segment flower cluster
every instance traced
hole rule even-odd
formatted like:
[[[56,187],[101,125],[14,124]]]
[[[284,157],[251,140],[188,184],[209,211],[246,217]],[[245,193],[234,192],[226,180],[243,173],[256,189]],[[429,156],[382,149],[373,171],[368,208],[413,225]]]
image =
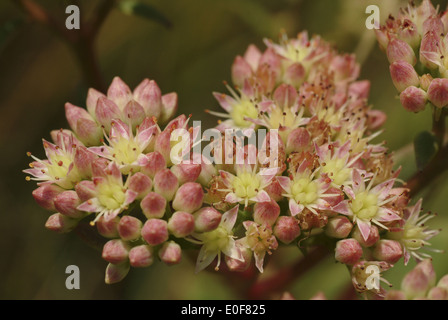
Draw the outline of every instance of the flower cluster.
[[[420,215],[421,201],[411,207],[407,188],[398,185],[399,170],[394,170],[391,156],[383,142],[375,142],[386,116],[368,105],[369,81],[357,81],[360,70],[354,55],[341,54],[320,38],[303,32],[292,40],[283,35],[278,43],[266,39],[267,49],[263,52],[251,44],[242,58],[238,56],[231,67],[234,86],[226,85],[231,95],[219,93],[213,94],[226,113],[208,112],[227,118],[215,128],[223,132],[238,129],[245,134],[247,130],[269,129],[268,135],[258,145],[244,144],[238,136],[211,141],[212,156],[226,162],[210,161],[209,157],[194,152],[198,131],[188,123],[190,118],[182,115],[170,121],[177,107],[176,93],[163,95],[154,81],[144,80],[133,92],[120,78],[115,78],[106,95],[90,89],[87,100],[87,110],[67,103],[66,114],[71,130],[52,131],[53,143],[44,140],[45,160],[35,158],[25,173],[40,186],[32,193],[39,205],[55,213],[47,220],[46,227],[59,232],[69,232],[86,219],[103,236],[110,239],[104,246],[102,256],[109,264],[106,271],[106,283],[121,281],[131,267],[148,267],[157,257],[168,265],[180,263],[182,251],[193,247],[199,250],[196,266],[197,273],[212,264],[217,271],[222,265],[232,271],[244,271],[254,266],[263,273],[266,255],[271,255],[282,245],[297,245],[306,250],[317,243],[325,243],[335,250],[335,260],[350,267],[354,286],[360,292],[382,293],[379,288],[366,285],[368,266],[375,266],[384,272],[403,257],[406,264],[412,255],[419,260],[427,256],[420,251],[437,232],[423,225],[432,215]],[[190,139],[180,141],[172,138],[176,129],[183,129]]]
[[[440,13],[438,9],[433,6],[430,0],[424,0],[418,7],[411,3],[407,8],[402,9],[398,17],[389,16],[385,24],[376,33],[380,46],[387,54],[390,65],[390,71],[393,82],[400,94],[401,103],[406,110],[413,112],[421,112],[429,102],[438,109],[445,108],[448,104],[448,40],[447,36],[448,28],[448,11]]]

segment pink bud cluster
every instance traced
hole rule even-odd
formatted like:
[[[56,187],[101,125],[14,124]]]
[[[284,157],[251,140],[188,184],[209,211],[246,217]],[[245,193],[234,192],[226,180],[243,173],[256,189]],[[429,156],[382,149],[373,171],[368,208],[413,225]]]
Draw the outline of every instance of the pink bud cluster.
[[[26,173],[39,184],[33,195],[39,205],[55,213],[47,220],[46,227],[57,232],[69,232],[86,220],[107,240],[101,255],[109,264],[106,270],[106,283],[120,282],[132,267],[147,267],[159,260],[168,265],[180,263],[183,251],[193,246],[199,250],[196,266],[196,273],[213,264],[218,271],[223,260],[227,270],[241,272],[255,267],[262,273],[266,266],[265,260],[283,245],[308,246],[315,238],[329,244],[334,249],[336,261],[348,265],[354,285],[359,292],[369,291],[365,284],[367,266],[374,265],[384,271],[403,258],[406,264],[412,256],[420,260],[428,256],[419,250],[430,245],[428,240],[438,233],[423,225],[432,216],[420,214],[421,200],[409,207],[409,190],[396,184],[399,171],[393,171],[393,161],[384,143],[372,143],[386,119],[384,114],[368,105],[369,82],[357,80],[360,70],[354,55],[342,55],[319,37],[308,38],[307,33],[300,33],[297,38],[289,39],[283,35],[278,44],[266,39],[267,49],[263,52],[251,44],[242,58],[237,56],[231,68],[235,89],[228,85],[231,95],[215,93],[215,98],[227,113],[218,114],[228,119],[218,124],[217,129],[270,129],[260,146],[242,143],[237,137],[212,150],[231,161],[211,164],[202,154],[182,155],[193,161],[175,162],[171,153],[182,141],[171,139],[175,129],[185,129],[191,139],[182,150],[190,151],[199,132],[189,126],[189,117],[182,115],[169,121],[177,107],[176,93],[162,95],[155,81],[144,80],[133,92],[120,78],[115,78],[106,95],[90,89],[87,100],[87,110],[67,103],[66,114],[71,130],[52,131],[53,143],[43,141],[47,159],[41,160],[35,157]],[[397,49],[389,54],[400,63],[396,56],[408,56]],[[275,158],[276,166],[269,166],[266,158]]]
[[[448,28],[448,11],[441,12],[433,6],[430,0],[424,0],[418,7],[412,3],[406,8],[402,9],[397,17],[389,16],[385,24],[376,33],[380,47],[386,52],[390,65],[390,71],[393,83],[400,93],[400,101],[405,109],[412,112],[419,112],[425,109],[428,102],[437,108],[445,108],[448,104],[448,54],[448,40],[447,36]]]

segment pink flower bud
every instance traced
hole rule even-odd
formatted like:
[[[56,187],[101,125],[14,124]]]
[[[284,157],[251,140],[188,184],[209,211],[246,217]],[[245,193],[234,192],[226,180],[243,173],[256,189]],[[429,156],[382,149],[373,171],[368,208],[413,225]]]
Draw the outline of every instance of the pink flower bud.
[[[270,226],[273,226],[280,214],[280,208],[276,201],[271,200],[270,202],[257,202],[254,206],[254,212],[253,217],[255,222],[261,225],[266,224]]]
[[[187,212],[177,211],[171,217],[168,222],[168,229],[171,234],[178,238],[182,238],[187,236],[194,232],[195,226],[195,220],[193,215]]]
[[[76,131],[77,136],[84,144],[88,146],[92,146],[99,145],[103,136],[102,130],[98,124],[93,120],[81,118],[77,121],[76,126],[75,133]]]
[[[400,101],[404,108],[408,111],[417,113],[425,109],[427,101],[427,95],[425,91],[421,89],[414,86],[410,86],[400,94]]]
[[[130,89],[124,81],[119,77],[114,77],[112,82],[108,89],[107,94],[108,99],[112,101],[122,110],[124,107],[132,97],[132,93]]]
[[[353,232],[352,237],[358,241],[363,247],[370,247],[374,245],[378,241],[380,237],[379,235],[379,231],[377,227],[373,225],[371,225],[369,236],[367,240],[364,240],[358,227],[359,226],[356,226]]]
[[[293,86],[285,84],[280,84],[274,92],[273,97],[278,107],[283,108],[288,108],[292,106],[296,103],[297,97],[297,92],[295,88]]]
[[[440,18],[444,26],[444,33],[446,34],[448,31],[448,10],[444,11],[446,12],[443,12]]]
[[[75,190],[77,194],[81,201],[82,202],[84,202],[96,196],[96,189],[95,185],[92,181],[88,180],[84,180],[82,181],[81,181],[75,185]]]
[[[89,113],[92,117],[95,117],[95,110],[97,105],[98,99],[105,96],[104,94],[96,90],[97,89],[90,88],[88,91],[88,93],[86,103],[87,109]]]
[[[98,157],[92,152],[83,146],[78,146],[76,149],[74,160],[74,164],[82,178],[86,179],[91,177],[92,175],[92,164]]]
[[[427,292],[430,287],[428,276],[419,268],[415,268],[409,272],[404,278],[401,285],[402,290],[406,295],[408,299],[421,298],[425,297]]]
[[[178,104],[178,98],[177,93],[174,92],[163,95],[162,97],[163,111],[159,121],[162,125],[163,124],[167,123],[170,119],[174,117],[175,113],[177,112]]]
[[[173,265],[177,264],[181,262],[182,254],[181,247],[176,243],[172,241],[168,242],[166,242],[159,251],[158,253],[159,257],[165,264],[169,265]]]
[[[130,247],[125,241],[118,239],[113,239],[115,240],[110,240],[104,245],[102,253],[102,258],[107,261],[114,264],[123,263],[121,262],[127,261],[130,248]]]
[[[117,119],[122,119],[122,114],[120,110],[116,104],[112,101],[104,97],[100,97],[97,102],[97,105],[95,111],[95,115],[98,122],[105,128],[106,132],[110,132],[111,124],[112,120]]]
[[[131,241],[140,238],[142,223],[139,219],[131,216],[125,216],[120,219],[120,221],[118,225],[118,233],[122,240],[127,241]]]
[[[57,211],[55,207],[54,200],[55,197],[64,191],[61,187],[54,185],[49,184],[45,184],[40,186],[32,192],[32,194],[37,204],[47,210],[52,211]]]
[[[442,277],[437,284],[438,287],[441,287],[446,289],[447,291],[448,289],[448,275],[446,275]]]
[[[439,287],[433,287],[428,293],[427,298],[431,300],[448,300],[448,292],[446,289]]]
[[[162,112],[162,99],[161,101],[162,96],[161,91],[159,87],[155,81],[147,79],[145,79],[140,84],[134,91],[134,97],[139,104],[143,107],[144,111],[148,117],[153,117],[159,118]]]
[[[125,278],[128,273],[130,269],[130,266],[128,261],[119,264],[115,264],[109,263],[106,269],[105,276],[105,283],[108,284],[112,284],[117,283],[121,281]]]
[[[197,211],[193,214],[195,221],[195,232],[208,232],[216,229],[219,225],[221,221],[222,214],[212,207],[204,207]]]
[[[422,34],[425,34],[431,31],[435,33],[436,34],[443,34],[444,32],[444,26],[441,20],[438,16],[432,16],[425,20],[423,24],[423,30]]]
[[[334,72],[335,81],[353,80],[359,77],[360,67],[358,63],[357,65],[355,54],[346,54],[344,55],[336,55],[332,60],[330,66],[330,70]]]
[[[301,63],[294,63],[287,67],[285,71],[283,79],[284,79],[285,83],[286,83],[296,88],[300,87],[300,85],[304,82],[306,75],[306,71],[304,67]]]
[[[118,227],[120,221],[120,217],[116,217],[112,219],[106,219],[102,216],[97,220],[95,224],[98,232],[101,235],[106,238],[111,238],[111,239],[120,237],[119,236],[118,229]]]
[[[335,250],[335,259],[341,263],[349,265],[353,265],[359,261],[363,254],[362,248],[358,241],[354,239],[345,239],[337,242]]]
[[[264,189],[268,194],[272,200],[277,202],[283,199],[283,195],[284,191],[280,184],[278,180],[274,177],[274,178],[271,183],[266,187]]]
[[[141,232],[142,236],[147,243],[154,246],[161,244],[166,241],[167,241],[169,236],[167,222],[163,220],[159,219],[151,219],[147,220],[143,227]]]
[[[286,153],[289,154],[293,152],[299,152],[310,145],[311,138],[309,133],[307,129],[301,127],[295,129],[291,131],[287,138],[286,145]]]
[[[146,175],[142,173],[138,172],[137,172],[129,178],[129,181],[128,188],[133,191],[137,193],[137,199],[141,199],[145,197],[151,190],[152,186],[152,180]]]
[[[373,257],[380,261],[384,261],[390,264],[394,264],[400,260],[403,255],[403,251],[401,246],[399,242],[391,240],[381,240],[377,242],[373,251]]]
[[[396,290],[390,290],[386,293],[385,300],[406,300],[406,296],[404,292]]]
[[[448,105],[448,79],[442,78],[437,78],[432,81],[428,89],[428,98],[436,107],[441,108],[442,108]]]
[[[167,202],[165,198],[159,194],[154,192],[151,192],[142,200],[140,205],[144,214],[148,219],[157,218],[161,218],[164,216]]]
[[[286,244],[289,244],[299,236],[301,232],[298,221],[294,217],[288,216],[282,216],[278,218],[274,228],[274,234],[277,239]]]
[[[163,196],[167,201],[171,201],[178,190],[179,184],[177,177],[168,169],[164,169],[158,172],[157,172],[154,178],[154,191],[159,194]]]
[[[146,116],[145,112],[143,108],[139,103],[134,100],[130,100],[126,105],[123,111],[124,116],[130,121],[132,128],[136,128],[138,125],[142,123]]]
[[[78,224],[78,220],[73,219],[63,215],[59,213],[55,213],[49,217],[45,224],[45,227],[50,230],[60,233],[67,233],[73,230],[77,225]]]
[[[177,191],[172,204],[173,208],[178,211],[184,211],[192,213],[201,208],[203,202],[204,194],[203,188],[200,184],[196,183],[189,182],[182,185]]]
[[[171,150],[171,132],[173,131],[165,129],[165,130],[160,133],[156,138],[154,148],[154,150],[158,152],[162,155],[165,160],[167,164],[171,164],[171,160],[170,156]]]
[[[199,164],[179,164],[171,167],[171,170],[177,178],[179,182],[180,186],[181,185],[187,182],[195,182],[198,178],[201,172],[201,165]]]
[[[243,261],[232,258],[226,255],[225,257],[225,261],[227,266],[230,271],[235,272],[244,272],[250,267],[252,259],[253,254],[252,250],[241,245],[239,245],[239,241],[237,239],[237,249],[240,250],[241,256],[242,254]]]
[[[386,27],[381,27],[381,29],[375,29],[374,31],[381,50],[386,51],[389,42],[389,38],[388,33],[385,28]]]
[[[234,61],[231,68],[232,81],[236,86],[243,87],[244,83],[244,81],[252,76],[252,69],[251,67],[245,59],[240,56],[237,56]]]
[[[68,190],[70,191],[65,191],[56,196],[54,200],[55,207],[58,212],[64,215],[75,219],[82,218],[86,214],[76,209],[82,202],[76,192],[72,190]]]
[[[153,251],[151,247],[147,245],[138,245],[140,246],[133,247],[129,252],[129,258],[131,266],[140,268],[143,267],[147,267],[153,264],[154,259],[153,255]]]
[[[417,59],[413,50],[408,43],[402,40],[396,39],[391,39],[388,45],[387,50],[387,54],[389,61],[391,64],[397,61],[405,61],[413,66],[417,63]]]
[[[321,301],[327,300],[327,299],[324,293],[323,292],[319,292],[316,294],[311,298],[310,299],[310,300],[314,300]]]
[[[330,218],[325,228],[325,234],[330,237],[338,239],[343,239],[347,237],[350,233],[353,227],[353,225],[349,220],[347,217],[343,216],[336,216],[338,217]]]
[[[197,182],[198,182],[205,187],[207,187],[214,176],[218,173],[217,169],[214,164],[204,160],[202,155],[200,154],[195,154],[194,153],[193,158],[196,163],[200,163],[201,167],[201,169],[198,179],[197,177]]]
[[[84,109],[74,105],[70,103],[66,103],[65,106],[65,112],[67,120],[71,129],[75,132],[76,132],[77,127],[77,123],[79,119],[87,119],[93,121],[93,119],[88,112]]]
[[[399,92],[403,91],[407,88],[411,86],[417,86],[421,83],[418,75],[414,68],[408,63],[404,61],[396,61],[390,65],[390,71],[393,83]]]
[[[436,274],[434,269],[432,263],[431,259],[425,259],[417,264],[415,268],[422,270],[424,274],[428,277],[429,286],[431,287],[435,286],[436,282]]]
[[[154,178],[155,174],[161,170],[166,168],[166,162],[164,158],[159,152],[155,151],[146,155],[146,159],[144,164],[141,168],[141,172],[148,176],[152,178]]]

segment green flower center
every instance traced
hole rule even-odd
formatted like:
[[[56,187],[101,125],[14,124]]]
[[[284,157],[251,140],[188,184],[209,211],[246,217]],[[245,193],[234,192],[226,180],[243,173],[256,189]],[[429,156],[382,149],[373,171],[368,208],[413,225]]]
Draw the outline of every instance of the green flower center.
[[[97,197],[102,206],[110,210],[114,210],[120,208],[123,204],[126,198],[125,193],[122,186],[115,184],[106,182],[98,185],[97,190],[98,194]]]
[[[131,164],[135,162],[142,151],[139,146],[133,138],[127,139],[120,137],[120,139],[113,144],[113,149],[112,154],[113,152],[114,157],[119,164],[126,165]]]
[[[259,178],[255,175],[251,173],[242,173],[234,178],[232,182],[232,186],[235,193],[237,197],[244,198],[251,198],[256,196],[261,184]]]
[[[322,173],[326,173],[333,181],[336,185],[343,185],[350,178],[352,170],[350,168],[346,168],[346,159],[342,158],[335,158],[337,159],[332,159],[325,163],[325,164],[326,165],[321,167]]]
[[[317,182],[313,181],[310,178],[306,177],[294,181],[292,186],[291,191],[293,197],[296,202],[304,205],[308,205],[314,203],[318,197],[318,186]]]
[[[212,252],[217,251],[221,251],[227,246],[230,239],[229,238],[229,234],[225,228],[221,226],[218,227],[218,228],[210,232],[205,233],[201,235],[202,240],[206,246],[208,251]]]
[[[250,127],[253,123],[249,121],[245,120],[246,117],[256,119],[258,116],[258,111],[253,102],[246,98],[242,98],[238,103],[234,105],[230,114],[235,124],[239,127],[245,128]]]
[[[365,220],[369,220],[373,218],[377,215],[378,211],[378,199],[377,195],[368,192],[368,191],[364,191],[356,194],[355,200],[354,198],[351,203],[351,208],[355,216],[360,219]]]

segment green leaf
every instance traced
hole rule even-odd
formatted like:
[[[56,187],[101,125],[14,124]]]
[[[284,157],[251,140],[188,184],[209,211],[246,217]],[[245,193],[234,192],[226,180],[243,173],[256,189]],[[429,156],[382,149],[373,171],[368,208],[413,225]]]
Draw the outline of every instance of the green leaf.
[[[428,163],[429,163],[436,153],[438,148],[436,139],[433,134],[428,131],[424,131],[419,133],[414,140],[414,147],[416,163],[418,170],[423,170]]]
[[[0,46],[1,46],[7,41],[11,34],[15,31],[23,24],[23,20],[21,19],[15,19],[6,22],[0,26]]]
[[[124,14],[140,16],[147,19],[154,21],[166,27],[167,28],[171,28],[172,24],[168,18],[156,8],[150,5],[145,4],[135,0],[124,0],[118,3],[118,7]]]

